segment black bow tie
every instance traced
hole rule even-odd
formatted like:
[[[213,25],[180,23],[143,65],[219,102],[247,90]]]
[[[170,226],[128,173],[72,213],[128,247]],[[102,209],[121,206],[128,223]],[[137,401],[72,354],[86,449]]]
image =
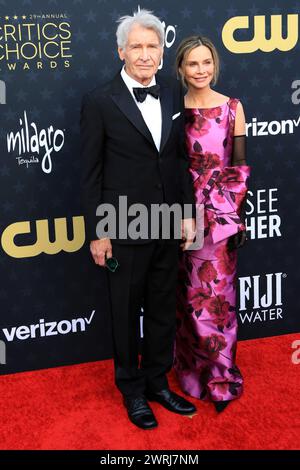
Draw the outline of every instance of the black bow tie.
[[[156,99],[158,99],[160,95],[160,85],[156,84],[156,85],[149,87],[141,87],[133,88],[133,92],[135,97],[137,101],[142,103],[143,102],[145,101],[147,94],[153,95],[152,96]]]

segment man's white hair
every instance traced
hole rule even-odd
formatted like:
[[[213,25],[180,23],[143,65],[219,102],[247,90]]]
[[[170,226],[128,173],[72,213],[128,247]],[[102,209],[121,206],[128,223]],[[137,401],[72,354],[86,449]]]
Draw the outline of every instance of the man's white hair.
[[[132,16],[128,15],[120,17],[118,20],[119,25],[116,32],[117,40],[118,47],[124,49],[126,45],[128,38],[129,33],[132,27],[137,24],[145,28],[154,30],[158,36],[160,46],[163,47],[165,34],[163,25],[159,18],[154,15],[153,12],[145,9],[141,9],[138,11],[134,12]]]

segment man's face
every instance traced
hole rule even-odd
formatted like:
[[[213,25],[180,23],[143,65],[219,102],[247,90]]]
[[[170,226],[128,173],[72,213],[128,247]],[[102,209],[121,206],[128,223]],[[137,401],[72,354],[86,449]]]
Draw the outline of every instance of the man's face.
[[[125,69],[128,75],[137,81],[144,85],[148,85],[157,71],[163,54],[163,49],[160,45],[158,35],[154,30],[145,28],[137,24],[132,27],[129,33],[127,42],[124,49],[118,48],[119,55],[120,59],[125,61]]]

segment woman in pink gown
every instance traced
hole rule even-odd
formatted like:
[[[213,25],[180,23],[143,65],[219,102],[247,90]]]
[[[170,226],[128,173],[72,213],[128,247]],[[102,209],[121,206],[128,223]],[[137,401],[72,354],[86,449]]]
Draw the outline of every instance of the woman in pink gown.
[[[222,411],[230,401],[240,397],[243,389],[243,381],[242,376],[235,362],[237,341],[236,286],[237,248],[243,245],[246,235],[243,219],[243,206],[245,202],[247,190],[247,182],[250,172],[245,160],[245,118],[242,105],[238,99],[228,97],[217,92],[210,87],[216,83],[219,71],[219,59],[217,51],[209,39],[198,36],[194,36],[183,41],[177,51],[177,70],[188,90],[185,99],[186,145],[190,160],[190,170],[194,183],[196,203],[204,205],[204,243],[201,249],[183,251],[181,256],[177,294],[177,328],[174,367],[182,389],[191,396],[214,402],[217,412]]]

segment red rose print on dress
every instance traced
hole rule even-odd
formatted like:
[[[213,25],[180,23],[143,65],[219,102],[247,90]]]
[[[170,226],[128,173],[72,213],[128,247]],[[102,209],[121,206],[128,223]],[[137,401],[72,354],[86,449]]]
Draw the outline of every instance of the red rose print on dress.
[[[213,265],[211,261],[205,261],[198,269],[197,273],[200,280],[204,282],[209,283],[217,278],[217,272]]]
[[[194,138],[198,138],[207,134],[208,134],[209,130],[211,127],[211,125],[209,121],[201,116],[201,115],[198,114],[193,116],[192,124],[189,128],[190,133]]]
[[[216,108],[205,109],[201,109],[200,112],[203,117],[207,119],[215,119],[220,117],[222,113],[222,108],[220,107],[214,107]]]
[[[198,288],[196,289],[189,289],[188,296],[188,300],[190,304],[195,311],[198,311],[202,309],[202,305],[204,300],[208,299],[210,295],[210,291],[208,289],[204,288]]]
[[[180,253],[180,268],[185,271],[185,276],[181,271],[177,296],[177,321],[175,363],[174,367],[182,389],[187,393],[199,399],[215,401],[224,400],[233,400],[241,395],[243,388],[243,379],[235,363],[237,322],[236,311],[236,271],[237,251],[229,251],[228,240],[231,235],[241,229],[242,225],[239,215],[240,206],[247,192],[247,180],[251,171],[248,166],[233,167],[231,161],[236,108],[239,100],[231,99],[225,104],[208,109],[186,109],[186,143],[190,164],[189,170],[193,180],[196,203],[204,204],[204,243],[202,249]]]
[[[217,359],[221,351],[226,348],[227,344],[224,336],[217,334],[212,334],[209,336],[201,337],[200,340],[200,348],[212,359]]]
[[[230,318],[229,314],[230,304],[226,299],[224,295],[217,295],[208,299],[203,302],[203,306],[210,314],[213,318],[213,322],[218,325],[219,328],[223,330],[224,327],[230,325]]]
[[[216,255],[218,258],[218,270],[219,270],[221,274],[225,274],[229,275],[233,274],[236,268],[236,251],[228,251],[226,245],[221,245],[216,251]]]

